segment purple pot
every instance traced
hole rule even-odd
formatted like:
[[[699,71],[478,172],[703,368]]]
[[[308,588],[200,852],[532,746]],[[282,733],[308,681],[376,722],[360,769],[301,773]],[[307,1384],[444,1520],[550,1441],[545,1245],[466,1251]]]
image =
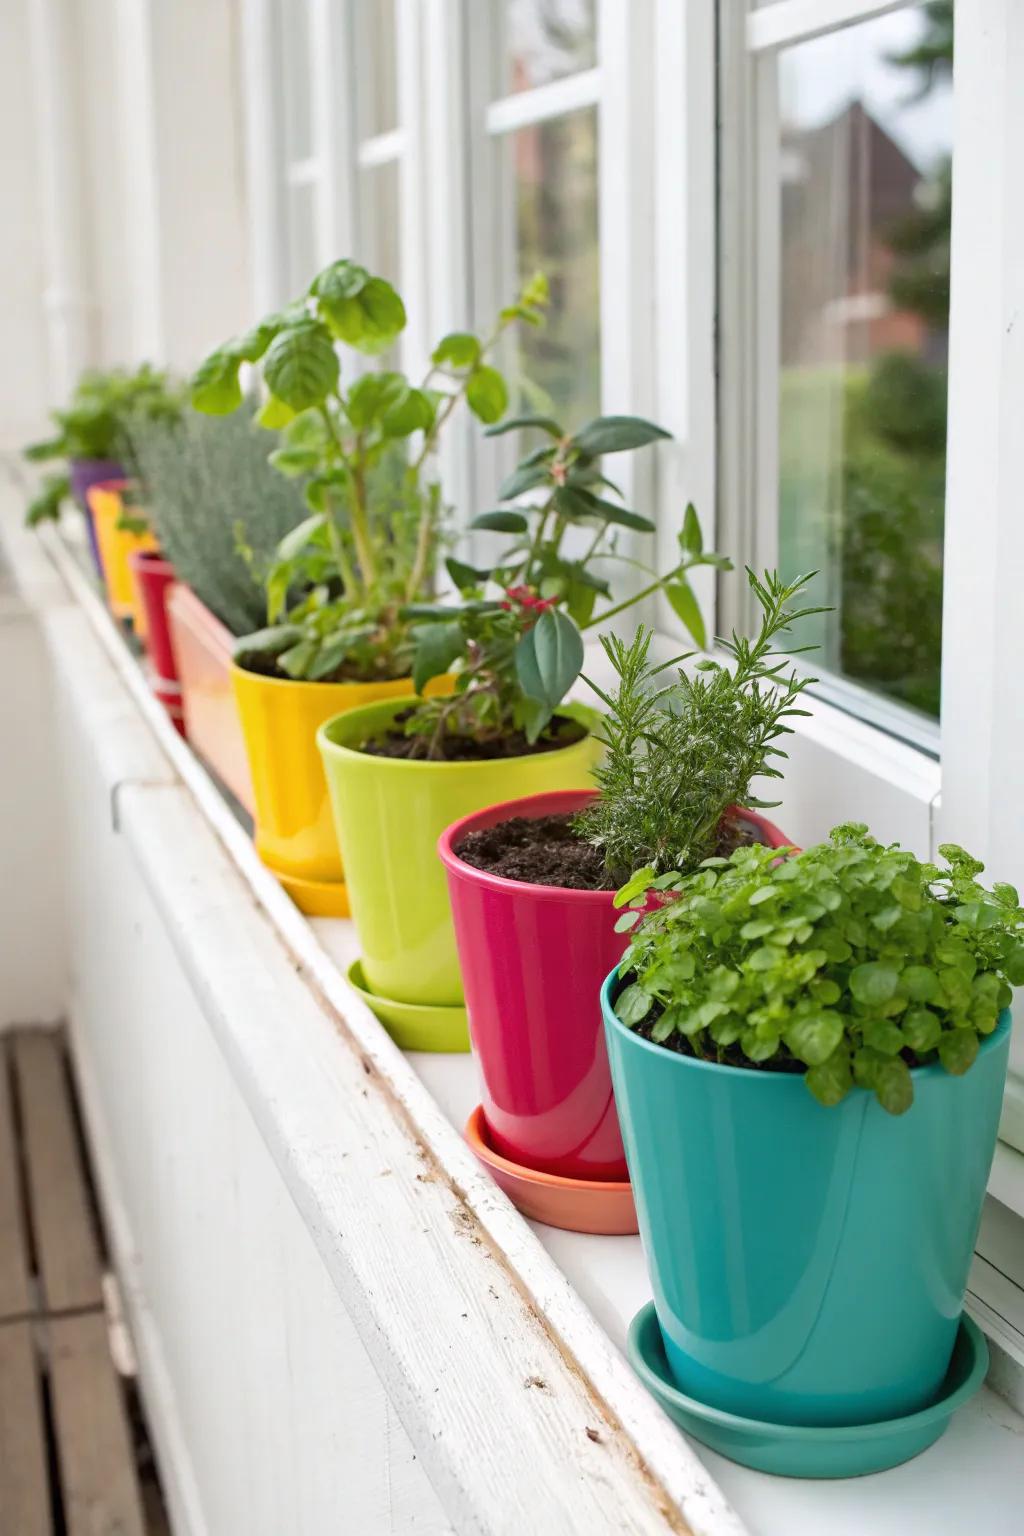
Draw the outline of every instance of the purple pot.
[[[91,553],[97,571],[102,579],[103,573],[91,512],[88,505],[87,492],[95,485],[105,481],[125,478],[125,471],[118,461],[99,459],[71,459],[69,467],[69,476],[72,494],[85,516]]]

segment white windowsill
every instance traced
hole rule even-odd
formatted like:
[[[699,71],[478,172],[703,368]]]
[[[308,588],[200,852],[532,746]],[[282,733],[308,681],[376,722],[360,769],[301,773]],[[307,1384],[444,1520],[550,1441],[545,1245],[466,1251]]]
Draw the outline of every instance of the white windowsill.
[[[954,1536],[978,1520],[979,1490],[983,1488],[985,1536],[1017,1536],[1024,1496],[1024,1419],[988,1386],[955,1419],[944,1438],[921,1457],[887,1473],[843,1482],[797,1482],[750,1472],[695,1444],[695,1452],[755,1536],[865,1536]],[[599,1238],[528,1224],[617,1348],[622,1351],[629,1320],[651,1294],[638,1238]],[[225,805],[210,794],[211,783],[196,766],[149,695],[143,677],[128,656],[113,625],[94,598],[84,598],[81,576],[71,584],[162,747],[195,793],[199,811],[214,823],[229,853],[238,836]],[[475,1067],[471,1057],[413,1054],[406,1057],[452,1125],[459,1131],[477,1100]],[[353,925],[345,920],[315,920],[309,925],[325,957],[304,967],[315,981],[325,977],[336,994],[341,974],[357,950]],[[254,895],[275,922],[280,908],[279,894],[262,871],[253,872],[247,860],[238,864]],[[975,1309],[984,1326],[991,1327],[987,1304]],[[289,920],[284,938],[294,946],[295,923]],[[1018,1377],[1009,1390],[1020,1390]]]

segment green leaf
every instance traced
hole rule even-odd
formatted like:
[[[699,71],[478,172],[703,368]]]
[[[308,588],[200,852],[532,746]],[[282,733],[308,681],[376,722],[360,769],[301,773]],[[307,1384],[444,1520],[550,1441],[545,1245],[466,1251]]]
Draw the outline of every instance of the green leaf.
[[[653,1004],[653,998],[638,985],[630,984],[619,994],[614,1003],[614,1010],[620,1021],[628,1027],[633,1027],[647,1017]]]
[[[658,872],[652,867],[648,866],[634,872],[628,881],[616,891],[613,900],[614,908],[619,909],[647,891]]]
[[[942,998],[942,991],[937,973],[926,965],[909,965],[903,969],[900,978],[900,988],[913,1002],[926,1003],[938,1001]]]
[[[190,398],[193,408],[205,414],[218,415],[230,414],[242,403],[243,395],[239,379],[240,360],[221,350],[212,353],[199,365],[190,382]]]
[[[903,1016],[900,1027],[907,1046],[918,1055],[923,1055],[935,1049],[941,1034],[941,1024],[936,1014],[924,1007],[910,1008]]]
[[[488,365],[479,365],[473,370],[466,387],[466,400],[473,413],[484,423],[495,423],[504,413],[508,404],[507,388],[503,377],[496,369]]]
[[[498,500],[508,500],[538,486],[551,483],[548,463],[522,464],[505,479],[498,492]]]
[[[805,1085],[819,1102],[828,1108],[840,1103],[852,1086],[852,1076],[849,1056],[845,1050],[836,1050],[827,1060],[810,1068],[805,1076]]]
[[[285,427],[294,420],[296,414],[294,409],[270,394],[256,416],[256,422],[260,427],[271,430],[279,430]]]
[[[227,345],[223,350],[240,360],[254,363],[262,357],[284,322],[283,316],[273,315],[240,335]]]
[[[319,453],[311,449],[284,447],[272,451],[268,456],[268,462],[281,473],[290,478],[314,472],[320,461]]]
[[[703,551],[703,536],[698,516],[692,501],[686,508],[683,526],[679,539],[681,549],[684,553],[694,557],[700,556]]]
[[[313,637],[304,637],[294,646],[277,657],[277,664],[293,681],[307,678],[318,657],[320,649],[319,642]]]
[[[431,360],[436,366],[449,366],[455,368],[463,368],[477,364],[481,354],[481,346],[477,337],[468,332],[453,332],[442,338],[432,353]]]
[[[352,648],[352,637],[346,633],[329,639],[320,645],[315,659],[308,669],[308,678],[312,681],[318,681],[330,677],[341,665]]]
[[[525,414],[509,418],[496,425],[489,426],[484,433],[484,437],[496,437],[514,431],[536,428],[545,432],[554,438],[560,438],[564,435],[562,427],[551,417],[533,414]]]
[[[900,1115],[909,1109],[913,1101],[913,1083],[907,1064],[898,1056],[881,1057],[876,1061],[872,1076],[872,1086],[881,1105],[891,1115]]]
[[[554,495],[554,503],[560,514],[575,520],[585,519],[601,521],[631,528],[643,532],[653,532],[656,526],[651,520],[641,515],[623,508],[584,489],[567,485],[559,488]]]
[[[691,587],[684,577],[680,576],[677,580],[666,585],[665,594],[674,611],[689,632],[698,648],[702,650],[707,650],[707,639],[706,630],[698,601]]]
[[[883,1055],[897,1055],[903,1049],[906,1042],[900,1027],[887,1018],[871,1018],[866,1021],[863,1027],[863,1037],[866,1045]]]
[[[523,514],[509,510],[500,509],[479,514],[470,521],[469,528],[514,533],[522,533],[527,531],[529,526],[527,519]]]
[[[785,1031],[784,1038],[792,1054],[809,1066],[822,1065],[831,1055],[843,1038],[843,1020],[839,1015],[826,1010],[817,1014],[805,1015],[792,1021]]]
[[[660,427],[641,418],[629,416],[603,416],[595,419],[585,425],[573,438],[574,445],[582,453],[596,455],[640,448],[658,440],[671,438],[671,434]]]
[[[973,1028],[956,1028],[943,1031],[938,1046],[939,1059],[946,1071],[954,1075],[962,1075],[972,1066],[977,1056],[979,1048],[978,1036]]]
[[[516,673],[524,694],[553,710],[561,701],[578,676],[583,665],[584,649],[581,635],[572,619],[560,609],[548,609],[542,613],[533,627],[522,636],[515,648]]]
[[[388,437],[397,438],[405,437],[416,431],[427,431],[433,423],[434,407],[428,395],[420,389],[407,386],[385,411],[381,419],[382,430]]]
[[[899,972],[892,966],[884,962],[867,962],[854,968],[849,977],[850,990],[857,1001],[868,1006],[875,1006],[886,1002],[895,995],[899,984]]]
[[[280,331],[271,344],[264,361],[264,377],[273,395],[296,411],[302,411],[323,403],[337,384],[339,373],[338,359],[327,327],[316,320],[305,318],[289,325]]]
[[[298,642],[302,636],[302,631],[297,625],[283,624],[270,626],[240,638],[235,643],[232,654],[235,661],[244,666],[246,660],[252,657],[276,658]]]
[[[464,653],[466,641],[461,624],[457,620],[423,626],[413,631],[416,642],[412,674],[414,690],[421,694],[429,679],[446,673],[454,661]]]
[[[317,301],[318,312],[333,335],[363,353],[373,356],[388,349],[405,327],[406,314],[403,302],[394,288],[382,278],[369,276],[365,269],[344,259],[333,264],[315,278],[311,290]]]
[[[454,557],[448,557],[445,562],[448,573],[454,585],[461,591],[478,587],[490,577],[491,573],[490,569],[478,569]]]
[[[70,495],[70,481],[66,475],[48,475],[43,482],[39,492],[33,499],[26,510],[25,519],[27,526],[34,527],[46,521],[56,520],[59,516],[62,504]]]
[[[279,560],[283,562],[289,562],[295,559],[307,546],[315,533],[325,526],[325,514],[317,513],[304,520],[286,534],[279,542],[276,553]]]

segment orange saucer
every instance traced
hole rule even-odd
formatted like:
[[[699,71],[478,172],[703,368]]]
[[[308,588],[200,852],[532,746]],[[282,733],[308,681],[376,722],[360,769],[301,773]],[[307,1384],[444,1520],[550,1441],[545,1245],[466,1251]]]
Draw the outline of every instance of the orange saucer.
[[[482,1106],[477,1105],[468,1120],[463,1134],[472,1151],[524,1216],[566,1230],[604,1235],[634,1235],[638,1230],[635,1207],[630,1183],[578,1180],[531,1169],[502,1157],[490,1147]]]

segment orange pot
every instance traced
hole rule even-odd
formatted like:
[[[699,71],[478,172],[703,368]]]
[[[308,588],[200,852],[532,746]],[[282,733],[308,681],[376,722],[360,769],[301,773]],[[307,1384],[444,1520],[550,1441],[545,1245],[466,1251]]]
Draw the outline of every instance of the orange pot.
[[[232,652],[235,639],[225,625],[182,583],[172,585],[167,598],[167,612],[181,689],[186,736],[192,746],[251,817],[254,813],[254,796],[245,745],[231,681]]]
[[[130,619],[139,638],[145,638],[146,618],[139,590],[133,580],[129,562],[132,554],[138,551],[155,551],[158,546],[152,532],[133,533],[118,527],[124,508],[123,494],[128,485],[126,480],[101,482],[88,489],[87,496],[110,610],[119,619]]]

